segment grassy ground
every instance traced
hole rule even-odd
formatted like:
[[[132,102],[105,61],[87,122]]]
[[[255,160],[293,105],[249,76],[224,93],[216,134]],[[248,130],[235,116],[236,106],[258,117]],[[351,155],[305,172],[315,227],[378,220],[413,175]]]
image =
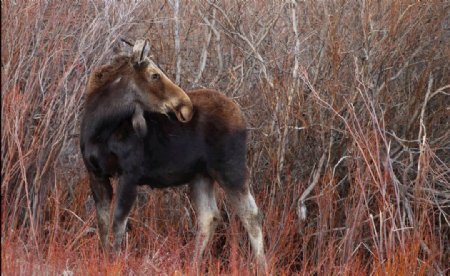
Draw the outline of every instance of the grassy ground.
[[[1,1],[2,108],[1,113],[1,270],[5,275],[28,274],[158,274],[181,275],[190,273],[196,219],[185,188],[161,190],[141,189],[138,202],[132,212],[123,257],[113,262],[99,252],[94,208],[78,146],[79,121],[83,106],[83,90],[89,72],[112,57],[118,38],[149,38],[153,57],[169,75],[187,90],[197,87],[210,87],[220,90],[238,103],[247,116],[249,137],[248,165],[251,172],[251,184],[258,203],[265,215],[264,230],[270,273],[274,275],[307,274],[345,274],[432,275],[449,273],[450,247],[450,84],[450,25],[448,1],[344,1],[188,1],[166,1]],[[211,275],[225,274],[248,275],[253,271],[251,251],[242,227],[219,189],[217,190],[223,221],[207,253],[204,270]]]

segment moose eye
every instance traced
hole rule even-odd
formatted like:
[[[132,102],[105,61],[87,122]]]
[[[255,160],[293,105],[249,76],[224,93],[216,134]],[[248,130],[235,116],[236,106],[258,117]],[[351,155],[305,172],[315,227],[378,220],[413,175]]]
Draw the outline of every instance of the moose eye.
[[[160,74],[156,73],[155,73],[151,75],[152,80],[158,80],[160,78]]]

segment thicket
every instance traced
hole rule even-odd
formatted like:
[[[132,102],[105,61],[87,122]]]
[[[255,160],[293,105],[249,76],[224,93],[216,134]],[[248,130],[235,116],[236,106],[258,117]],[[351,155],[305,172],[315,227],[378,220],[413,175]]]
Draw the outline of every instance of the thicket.
[[[83,109],[84,89],[89,72],[112,57],[119,38],[148,38],[151,43],[151,52],[163,70],[185,90],[201,87],[215,88],[235,100],[247,116],[249,137],[248,166],[251,173],[251,185],[264,215],[264,231],[270,270],[273,275],[290,274],[444,274],[449,273],[450,247],[450,46],[450,4],[446,1],[431,0],[329,1],[91,1],[1,1],[1,267],[4,274],[118,273],[129,274],[158,273],[189,273],[196,221],[185,188],[162,190],[141,189],[138,202],[132,212],[124,257],[116,261],[105,259],[98,249],[94,207],[78,145],[80,115]],[[211,274],[252,273],[251,251],[241,226],[218,188],[219,202],[224,218],[207,255],[204,269]]]

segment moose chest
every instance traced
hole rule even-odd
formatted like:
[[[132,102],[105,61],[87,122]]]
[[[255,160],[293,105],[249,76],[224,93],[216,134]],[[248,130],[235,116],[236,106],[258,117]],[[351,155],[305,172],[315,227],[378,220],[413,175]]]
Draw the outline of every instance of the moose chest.
[[[180,185],[184,184],[190,181],[199,173],[203,174],[206,173],[205,144],[199,135],[194,130],[192,124],[183,124],[165,117],[157,116],[154,118],[147,114],[146,119],[148,127],[148,133],[143,137],[139,137],[132,129],[130,124],[126,123],[118,129],[114,135],[108,140],[108,146],[112,154],[114,154],[119,162],[120,174],[135,175],[138,185],[148,185],[155,188],[161,188]]]

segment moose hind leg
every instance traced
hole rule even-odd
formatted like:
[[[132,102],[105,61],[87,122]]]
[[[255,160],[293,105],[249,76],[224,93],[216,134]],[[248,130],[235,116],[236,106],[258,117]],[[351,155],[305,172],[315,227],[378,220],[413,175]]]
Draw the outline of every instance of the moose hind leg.
[[[107,251],[109,246],[108,238],[110,221],[110,207],[113,193],[111,184],[109,178],[99,178],[90,173],[89,178],[89,182],[95,203],[96,209],[100,242],[102,248]]]
[[[127,176],[122,176],[119,180],[118,190],[117,192],[115,204],[113,225],[114,241],[114,250],[116,253],[120,252],[123,236],[125,232],[129,214],[134,203],[136,199],[137,194],[136,183],[130,178],[125,177]]]
[[[245,189],[245,192],[233,190],[226,190],[227,196],[230,200],[231,203],[237,212],[240,219],[244,227],[248,233],[252,249],[255,255],[259,270],[267,271],[267,266],[265,257],[263,241],[262,224],[262,219],[263,215],[259,210],[255,202],[254,198],[248,189]]]
[[[208,177],[198,177],[191,182],[191,196],[197,216],[197,220],[198,228],[196,236],[195,250],[194,255],[194,265],[198,267],[200,265],[203,253],[208,243],[216,228],[220,218],[220,214],[218,209],[214,192],[214,183],[212,179]]]

